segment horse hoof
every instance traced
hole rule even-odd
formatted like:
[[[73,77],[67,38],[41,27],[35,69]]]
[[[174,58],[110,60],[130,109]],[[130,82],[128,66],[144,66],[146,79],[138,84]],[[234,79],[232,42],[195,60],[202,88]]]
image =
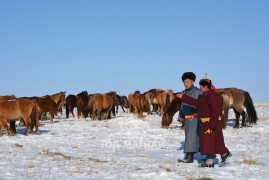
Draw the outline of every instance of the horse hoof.
[[[39,135],[41,134],[40,131],[37,131],[36,134]]]
[[[240,126],[235,126],[233,127],[238,129],[239,127]]]

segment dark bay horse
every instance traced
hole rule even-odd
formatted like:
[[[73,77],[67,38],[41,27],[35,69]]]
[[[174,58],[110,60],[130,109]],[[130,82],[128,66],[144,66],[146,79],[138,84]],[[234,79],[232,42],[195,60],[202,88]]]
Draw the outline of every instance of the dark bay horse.
[[[81,93],[77,94],[77,98],[76,96],[77,102],[77,118],[79,119],[81,115],[85,118],[89,117],[88,116],[88,104],[89,100],[88,93],[87,91],[82,91]]]
[[[169,127],[169,126],[172,122],[173,121],[173,117],[177,111],[178,112],[181,108],[182,101],[181,100],[181,99],[175,96],[175,97],[168,106],[165,110],[162,117],[162,128],[166,128]]]
[[[129,108],[128,101],[126,96],[121,96],[117,94],[116,96],[116,100],[115,104],[116,108],[116,113],[118,113],[118,106],[122,106],[121,107],[123,111],[124,112],[125,112],[124,108]]]
[[[66,118],[70,118],[69,117],[70,112],[73,116],[74,118],[75,116],[73,111],[76,106],[77,108],[77,99],[75,95],[71,94],[67,96],[65,102],[66,100]]]

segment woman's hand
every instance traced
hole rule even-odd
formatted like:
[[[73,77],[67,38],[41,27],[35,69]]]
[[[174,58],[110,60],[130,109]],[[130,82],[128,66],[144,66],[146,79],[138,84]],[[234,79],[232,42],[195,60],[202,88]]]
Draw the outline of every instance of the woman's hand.
[[[182,99],[183,93],[178,93],[176,96],[181,99]]]

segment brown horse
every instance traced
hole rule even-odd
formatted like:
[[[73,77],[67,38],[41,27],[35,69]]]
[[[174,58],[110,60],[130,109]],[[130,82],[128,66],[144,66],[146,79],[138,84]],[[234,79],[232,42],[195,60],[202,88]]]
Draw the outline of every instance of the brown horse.
[[[155,98],[156,98],[154,94],[150,91],[148,91],[144,93],[146,100],[147,106],[149,107],[148,112],[148,114],[152,114],[151,109],[152,108],[150,108],[153,103],[154,99]]]
[[[0,100],[7,100],[16,99],[16,96],[14,95],[6,95],[4,96],[0,96]]]
[[[61,92],[51,95],[48,96],[55,102],[55,103],[59,105],[59,107],[60,107],[64,106],[65,102],[66,92]]]
[[[7,100],[16,99],[16,96],[14,95],[6,95],[4,96],[0,96],[0,100]],[[14,132],[12,133],[16,133],[16,121],[10,121],[10,129]]]
[[[56,103],[57,107],[57,111],[56,109],[55,114],[56,116],[58,112],[62,113],[62,107],[64,106],[65,102],[66,92],[61,92],[51,95],[47,95]]]
[[[26,98],[16,98],[18,99],[8,100],[1,100],[0,103],[0,114],[1,128],[4,127],[6,128],[8,135],[12,135],[9,128],[7,122],[19,120],[23,117],[25,121],[26,127],[24,135],[28,135],[29,128],[30,124],[30,117],[32,113],[32,111],[38,112],[38,108],[37,103],[35,100],[31,100]],[[35,119],[32,119],[32,121],[35,121],[36,133],[36,134],[40,134],[39,127],[39,123],[37,115],[39,113],[35,113],[36,115]],[[2,135],[2,129],[0,129],[0,135]]]
[[[130,111],[131,113],[135,113],[136,109],[135,108],[135,103],[134,94],[132,93],[131,92],[128,96],[128,100]]]
[[[105,113],[104,114],[104,118],[107,120],[109,117],[109,115],[116,101],[116,92],[112,91],[113,92],[104,93],[106,94],[102,94],[96,93],[98,94],[93,95],[89,103],[93,110],[93,118],[92,118],[93,120],[97,117],[98,120],[101,120],[101,112]]]
[[[149,108],[150,110],[149,104],[148,104],[146,99],[145,94],[140,94],[140,91],[135,91],[133,95],[135,104],[136,111],[137,109],[138,118],[143,118],[143,113],[145,108],[146,110],[149,114]]]
[[[165,109],[167,109],[168,105],[170,104],[174,97],[174,92],[171,90],[167,90],[169,91],[164,91],[157,93],[157,96],[156,96],[159,107],[158,111],[156,111],[160,113],[160,117],[162,115]]]
[[[89,113],[87,108],[89,100],[88,93],[87,91],[82,91],[81,93],[77,94],[77,118],[79,119],[82,113],[82,115],[85,119],[86,118],[88,117],[88,113]]]
[[[31,97],[28,99],[35,99],[37,103],[39,108],[39,113],[40,111],[43,115],[47,113],[48,111],[50,114],[50,123],[53,123],[54,115],[59,105],[59,104],[58,105],[48,96],[44,96],[46,97]],[[57,103],[62,103],[60,101]],[[42,117],[41,119],[43,119]]]
[[[66,118],[69,118],[70,111],[73,116],[74,118],[75,116],[73,111],[76,106],[77,108],[77,100],[75,95],[71,94],[67,96],[65,102],[66,100]]]
[[[218,93],[222,96],[223,100],[223,105],[224,117],[223,122],[225,123],[224,126],[225,128],[228,117],[229,108],[233,108],[236,117],[236,121],[235,128],[239,128],[239,126],[240,114],[242,117],[242,126],[245,127],[246,125],[246,113],[247,115],[247,120],[248,120],[250,124],[255,123],[256,123],[258,119],[256,111],[251,98],[248,92],[240,89],[234,88],[225,88],[221,89],[217,89]],[[243,107],[245,107],[247,112],[247,114],[244,110]]]

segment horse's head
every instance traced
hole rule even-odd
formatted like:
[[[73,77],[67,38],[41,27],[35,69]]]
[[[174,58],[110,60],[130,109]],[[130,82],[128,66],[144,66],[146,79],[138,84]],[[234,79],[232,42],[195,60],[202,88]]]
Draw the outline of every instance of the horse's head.
[[[170,126],[169,125],[173,122],[172,121],[173,116],[169,116],[169,114],[165,111],[167,110],[165,110],[162,116],[162,128],[166,128]]]
[[[64,106],[62,105],[66,104],[66,92],[60,92],[60,97],[61,105]]]

